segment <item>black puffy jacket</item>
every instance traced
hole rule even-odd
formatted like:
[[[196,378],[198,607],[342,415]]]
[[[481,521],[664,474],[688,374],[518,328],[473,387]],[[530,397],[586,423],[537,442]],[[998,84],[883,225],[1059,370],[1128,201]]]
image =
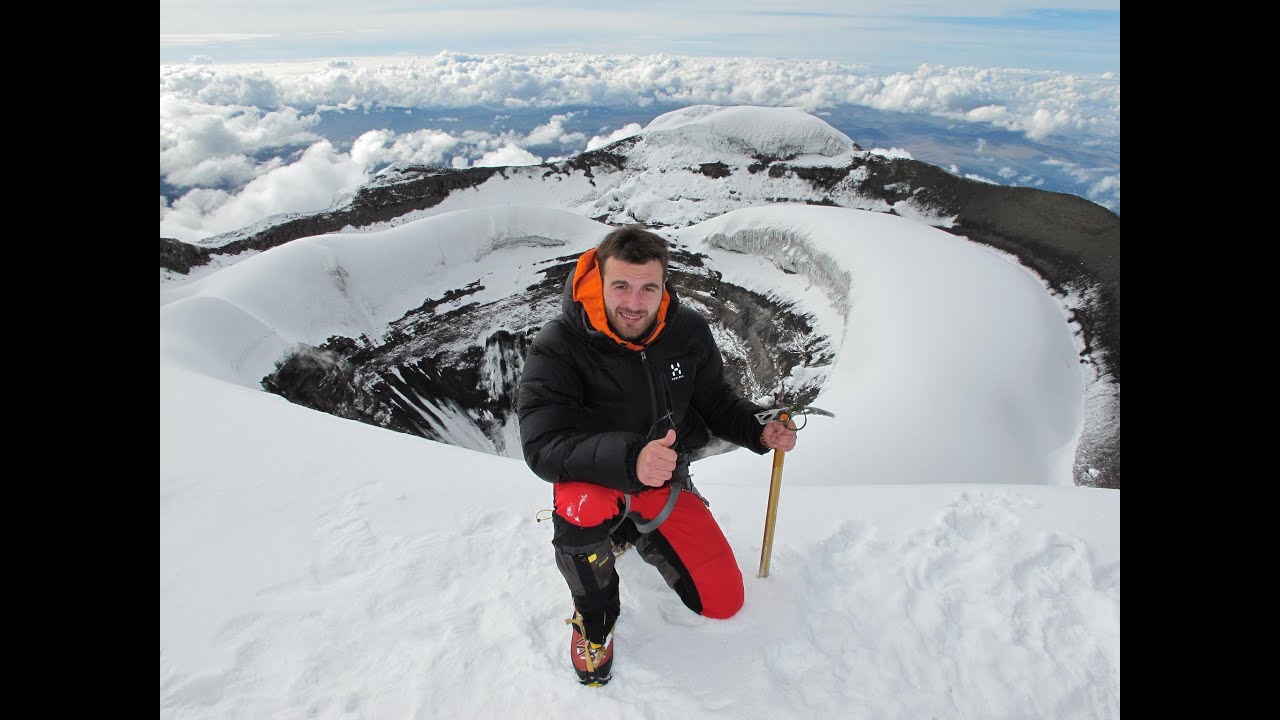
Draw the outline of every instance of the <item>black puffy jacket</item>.
[[[706,320],[697,312],[681,305],[668,282],[660,332],[637,351],[593,325],[585,306],[598,302],[594,315],[603,318],[603,297],[597,276],[592,291],[583,292],[579,278],[595,269],[594,249],[585,254],[566,282],[561,315],[547,323],[536,337],[526,357],[518,394],[518,412],[523,453],[528,466],[540,477],[550,482],[566,480],[588,481],[630,493],[646,489],[636,478],[636,460],[645,443],[662,437],[673,426],[676,432],[676,450],[685,455],[696,452],[714,435],[762,454],[768,451],[758,441],[762,428],[753,414],[764,409],[738,396],[725,381],[722,358]]]

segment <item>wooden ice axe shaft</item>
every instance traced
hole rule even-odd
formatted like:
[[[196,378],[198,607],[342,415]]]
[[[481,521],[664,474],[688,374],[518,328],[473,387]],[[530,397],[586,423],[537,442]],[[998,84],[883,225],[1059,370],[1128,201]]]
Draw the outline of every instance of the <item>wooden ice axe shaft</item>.
[[[768,575],[773,541],[776,517],[785,452],[775,448],[773,459],[772,471],[759,570],[757,577],[766,579]],[[789,418],[789,414],[784,412],[778,414],[776,419],[785,425]]]

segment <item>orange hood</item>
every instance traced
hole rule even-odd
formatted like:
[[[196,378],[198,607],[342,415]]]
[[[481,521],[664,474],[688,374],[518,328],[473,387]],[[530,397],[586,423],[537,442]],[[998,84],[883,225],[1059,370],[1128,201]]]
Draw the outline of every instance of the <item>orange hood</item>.
[[[651,333],[638,344],[623,339],[609,326],[603,295],[603,284],[597,256],[597,249],[593,248],[579,257],[573,278],[573,299],[582,304],[591,327],[631,350],[641,351],[655,340],[665,327],[665,320],[670,302],[670,295],[665,288],[656,316],[657,320]]]

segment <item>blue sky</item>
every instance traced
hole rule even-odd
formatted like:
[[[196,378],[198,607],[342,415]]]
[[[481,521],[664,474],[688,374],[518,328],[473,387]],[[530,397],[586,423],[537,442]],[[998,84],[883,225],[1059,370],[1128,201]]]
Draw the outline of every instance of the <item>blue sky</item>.
[[[959,4],[942,0],[921,0],[905,3],[812,1],[800,6],[770,1],[609,3],[591,2],[437,2],[413,4],[397,0],[311,0],[162,0],[160,4],[160,63],[186,62],[194,56],[217,63],[282,61],[347,56],[432,55],[441,51],[526,55],[568,52],[649,55],[656,54],[825,60],[861,64],[883,70],[911,70],[922,64],[957,66],[1021,68],[1079,73],[1119,73],[1119,0],[1059,2],[1050,7],[1033,0],[981,0]]]

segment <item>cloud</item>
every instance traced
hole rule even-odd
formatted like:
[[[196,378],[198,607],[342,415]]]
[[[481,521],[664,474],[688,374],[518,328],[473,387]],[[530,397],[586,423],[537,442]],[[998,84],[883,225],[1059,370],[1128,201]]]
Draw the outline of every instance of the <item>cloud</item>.
[[[1001,105],[985,105],[968,110],[965,114],[967,119],[976,122],[983,122],[990,123],[1007,122],[1009,114],[1008,107]]]
[[[565,114],[553,115],[546,124],[540,125],[534,128],[525,139],[523,145],[528,146],[551,145],[579,145],[586,139],[584,134],[579,132],[566,133],[563,125],[564,121],[572,118],[576,114],[571,112]]]
[[[528,151],[513,144],[509,143],[501,148],[486,153],[474,163],[473,167],[486,167],[532,165],[541,164],[542,158],[533,154]]]
[[[320,210],[331,206],[341,195],[351,192],[367,179],[366,168],[349,155],[335,152],[328,140],[311,145],[295,163],[277,167],[258,176],[235,195],[219,189],[197,188],[172,201],[167,208],[162,198],[160,217],[160,233],[162,237],[173,237],[188,241],[248,226],[274,214],[285,212],[302,212]]]
[[[638,123],[632,122],[606,136],[593,136],[587,143],[586,150],[592,150],[600,148],[622,139],[636,135],[643,129]]]
[[[365,132],[354,141],[350,154],[353,161],[368,169],[391,162],[404,162],[431,165],[443,165],[446,152],[459,144],[459,139],[441,130],[426,129],[400,135],[388,130],[377,130]]]
[[[209,104],[188,96],[170,93],[160,96],[160,175],[170,183],[181,186],[214,185],[224,181],[242,183],[274,167],[256,167],[248,157],[265,150],[307,145],[321,139],[313,129],[318,121],[315,115],[303,115],[293,108],[265,111],[252,106]]]
[[[1099,170],[1090,168],[1086,168],[1072,162],[1055,159],[1047,159],[1042,161],[1042,164],[1053,167],[1060,167],[1064,173],[1074,178],[1077,183],[1088,183],[1093,181]]]
[[[1068,131],[1080,128],[1088,121],[1079,114],[1063,108],[1037,108],[1029,118],[1020,118],[1017,122],[1010,124],[1013,128],[1025,131],[1027,135],[1033,139],[1043,139],[1054,134],[1068,134]]]
[[[1053,134],[1119,140],[1120,79],[1112,74],[1093,75],[1019,69],[922,65],[910,73],[877,74],[864,66],[829,61],[691,57],[664,55],[635,56],[570,53],[524,57],[505,55],[471,55],[447,51],[428,57],[365,58],[270,65],[200,66],[172,65],[160,67],[161,92],[196,97],[209,104],[244,104],[275,108],[283,105],[307,109],[325,106],[406,107],[555,107],[581,105],[644,107],[655,103],[790,106],[810,111],[846,104],[945,117],[1022,132],[1038,140]],[[562,131],[553,120],[534,140],[540,143]]]
[[[172,33],[168,34],[160,33],[159,38],[160,48],[178,46],[195,46],[216,45],[231,42],[260,40],[269,38],[280,37],[276,34],[216,33]]]
[[[175,198],[161,197],[161,235],[191,241],[246,226],[272,214],[318,210],[331,206],[335,198],[366,182],[372,172],[395,162],[464,168],[540,164],[544,159],[524,148],[529,145],[559,142],[576,151],[586,137],[581,133],[565,133],[562,123],[571,115],[558,115],[526,136],[512,131],[497,134],[469,129],[456,136],[439,129],[424,129],[402,134],[387,129],[369,130],[354,140],[348,153],[339,152],[327,141],[314,142],[290,164],[275,156],[262,163],[236,151],[257,149],[288,140],[296,141],[315,136],[309,131],[312,116],[299,116],[296,110],[258,113],[235,108],[220,113],[198,103],[185,104],[171,97],[169,111],[162,110],[161,175],[172,186],[192,189]]]
[[[888,158],[895,158],[914,159],[911,153],[903,148],[894,147],[890,149],[876,148],[869,150],[870,153]]]
[[[244,155],[228,155],[203,159],[194,166],[176,168],[165,176],[172,185],[183,187],[201,186],[206,187],[217,187],[221,186],[236,187],[246,184],[258,175],[280,166],[283,162],[276,157],[264,164],[258,165]]]
[[[1074,163],[1060,160],[1044,160],[1042,164],[1056,168],[1061,168],[1061,172],[1074,179],[1076,183],[1086,187],[1082,194],[1088,199],[1116,212],[1120,205],[1120,175],[1109,168],[1086,168]]]
[[[1089,197],[1109,197],[1114,196],[1118,201],[1120,194],[1120,177],[1118,174],[1106,176],[1091,186],[1088,191]]]
[[[162,66],[160,88],[161,100],[167,95],[174,95],[178,100],[213,106],[238,106],[275,109],[287,104],[280,97],[277,81],[267,76],[261,68],[233,69],[223,66],[202,66],[179,65],[166,68]]]

